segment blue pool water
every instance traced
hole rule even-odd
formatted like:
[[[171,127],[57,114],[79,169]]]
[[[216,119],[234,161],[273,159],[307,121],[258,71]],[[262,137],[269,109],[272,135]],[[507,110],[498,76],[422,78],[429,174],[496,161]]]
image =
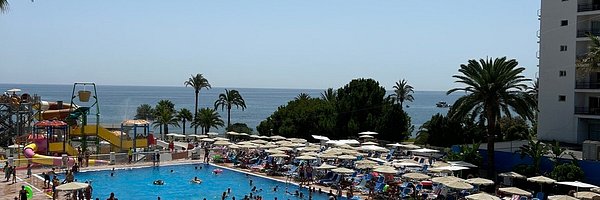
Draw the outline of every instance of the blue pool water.
[[[114,192],[116,197],[122,200],[139,199],[151,200],[160,197],[166,200],[175,199],[179,200],[184,199],[221,199],[222,194],[229,188],[231,188],[231,194],[225,199],[232,199],[233,196],[237,200],[241,199],[250,193],[253,186],[263,190],[264,191],[253,193],[261,196],[266,200],[272,200],[276,197],[280,200],[292,200],[301,198],[292,195],[286,194],[286,185],[291,193],[298,190],[304,193],[304,199],[308,199],[308,190],[291,184],[287,184],[280,182],[230,170],[224,169],[222,173],[217,176],[211,172],[218,167],[201,164],[186,164],[184,165],[177,165],[128,169],[118,169],[114,171],[114,177],[110,176],[111,170],[83,172],[75,174],[75,178],[80,182],[87,181],[92,181],[93,191],[93,198],[107,199],[111,192]],[[325,190],[323,194],[313,193],[313,200],[328,200]],[[200,184],[196,184],[189,182],[195,175],[204,181]],[[153,185],[153,181],[159,179],[164,180],[165,185]],[[274,193],[273,188],[277,185],[279,190]],[[194,166],[200,166],[203,168],[195,170]],[[253,185],[252,187],[248,181],[253,180]]]

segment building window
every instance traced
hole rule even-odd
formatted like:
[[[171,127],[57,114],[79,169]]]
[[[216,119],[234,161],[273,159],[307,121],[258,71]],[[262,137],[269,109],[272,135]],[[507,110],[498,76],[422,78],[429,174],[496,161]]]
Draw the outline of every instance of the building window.
[[[564,95],[559,95],[559,101],[561,102],[565,102],[566,100],[566,96]]]
[[[561,26],[567,26],[568,24],[568,20],[561,20]]]
[[[561,70],[560,72],[559,70],[559,76],[562,77],[566,76],[566,71],[565,70]]]
[[[567,51],[567,45],[561,45],[560,47],[560,51]]]

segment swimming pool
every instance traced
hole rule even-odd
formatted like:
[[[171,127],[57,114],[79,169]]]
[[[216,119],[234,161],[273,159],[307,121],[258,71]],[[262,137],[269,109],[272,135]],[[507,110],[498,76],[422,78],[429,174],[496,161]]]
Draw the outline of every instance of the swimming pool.
[[[251,192],[252,187],[256,186],[257,190],[263,189],[253,194],[262,196],[266,200],[272,200],[276,197],[280,200],[287,200],[302,199],[298,197],[285,192],[287,187],[289,192],[294,193],[297,189],[304,194],[304,199],[308,199],[308,190],[291,184],[287,184],[277,181],[209,165],[201,164],[185,164],[181,165],[174,165],[155,167],[148,167],[128,169],[117,169],[113,172],[110,170],[82,172],[75,174],[75,178],[80,182],[87,181],[91,181],[93,188],[93,198],[106,199],[112,191],[116,197],[122,200],[139,199],[150,200],[159,197],[166,200],[175,199],[221,199],[223,192],[227,191],[227,188],[231,188],[231,194],[225,199],[232,199],[233,196],[237,200],[242,199]],[[322,195],[317,192],[312,194],[313,200],[328,200],[327,191],[323,191]],[[204,181],[200,184],[195,184],[190,181],[196,176]],[[153,181],[159,179],[164,180],[164,185],[154,185]],[[218,175],[213,174],[212,171],[217,168],[222,169],[222,173]],[[278,185],[278,190],[274,193],[273,188]],[[196,166],[203,168],[195,169]],[[250,180],[254,181],[252,186]],[[109,175],[114,172],[114,176]]]

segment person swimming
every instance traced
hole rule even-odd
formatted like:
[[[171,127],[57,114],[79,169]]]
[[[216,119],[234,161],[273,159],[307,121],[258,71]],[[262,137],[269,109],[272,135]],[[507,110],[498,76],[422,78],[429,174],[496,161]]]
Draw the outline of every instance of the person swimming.
[[[194,177],[191,181],[191,182],[199,184],[202,183],[202,180],[197,177]]]
[[[152,183],[155,185],[164,185],[164,181],[159,179],[160,180],[156,180]]]
[[[174,170],[171,169],[170,172],[173,173],[174,173]]]

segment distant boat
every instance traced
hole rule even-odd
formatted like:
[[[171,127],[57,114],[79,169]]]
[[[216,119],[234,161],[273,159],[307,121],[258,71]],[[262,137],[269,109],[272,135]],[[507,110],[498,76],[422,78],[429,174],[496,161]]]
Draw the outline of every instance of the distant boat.
[[[451,106],[446,103],[448,102],[442,101],[438,101],[440,102],[436,103],[436,107],[442,108],[446,108]]]

